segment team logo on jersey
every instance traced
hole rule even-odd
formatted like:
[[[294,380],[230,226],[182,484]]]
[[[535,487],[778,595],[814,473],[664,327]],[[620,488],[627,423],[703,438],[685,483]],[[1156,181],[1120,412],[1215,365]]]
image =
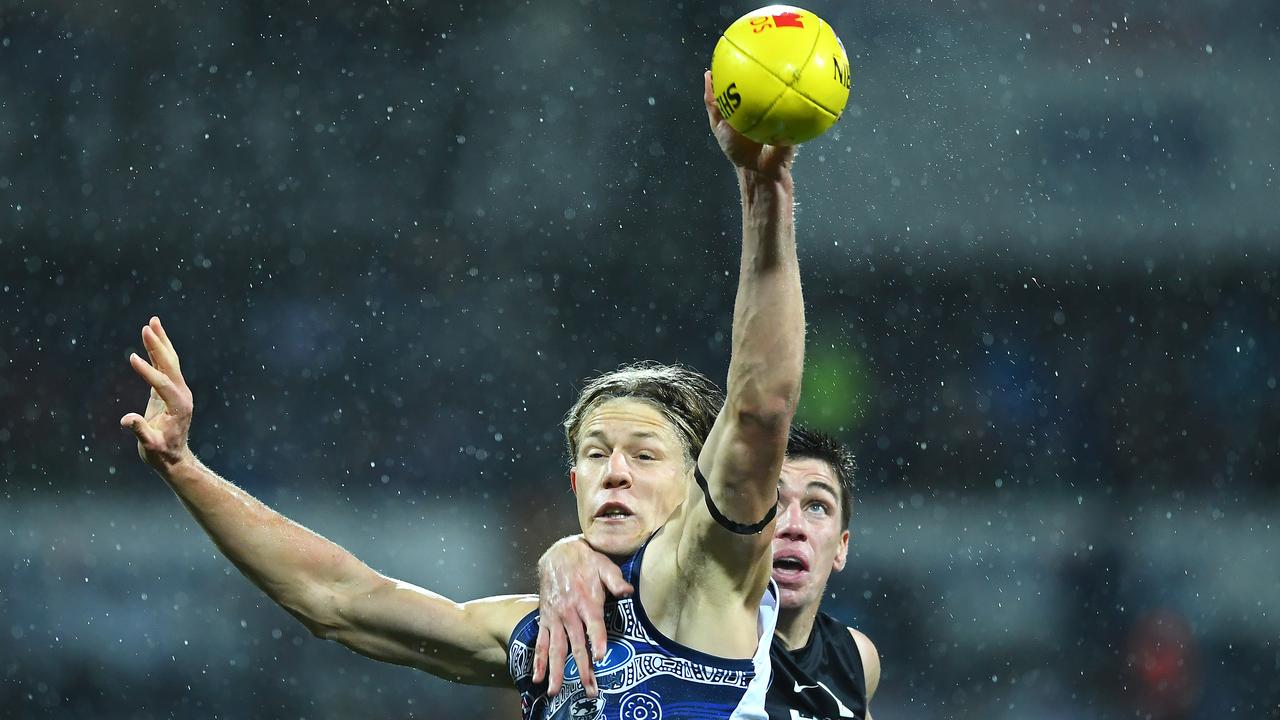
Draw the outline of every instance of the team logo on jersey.
[[[603,697],[591,698],[582,697],[578,699],[571,705],[569,720],[602,720],[604,717],[605,699]]]
[[[634,647],[627,640],[617,639],[611,639],[607,644],[604,658],[600,661],[593,663],[593,670],[597,676],[606,675],[627,665],[636,654]],[[566,663],[563,677],[567,681],[580,679],[580,672],[575,659],[571,657]]]

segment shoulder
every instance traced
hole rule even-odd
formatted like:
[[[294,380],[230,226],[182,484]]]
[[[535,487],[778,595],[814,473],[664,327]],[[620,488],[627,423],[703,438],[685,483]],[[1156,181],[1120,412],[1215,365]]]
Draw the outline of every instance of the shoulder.
[[[870,701],[877,689],[881,671],[879,655],[875,645],[867,635],[858,630],[851,627],[845,627],[857,646],[862,663],[865,677],[867,701]]]

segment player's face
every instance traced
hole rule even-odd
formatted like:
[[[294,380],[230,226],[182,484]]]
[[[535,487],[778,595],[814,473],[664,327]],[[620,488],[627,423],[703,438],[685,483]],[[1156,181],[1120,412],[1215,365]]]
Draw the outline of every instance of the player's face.
[[[780,502],[773,545],[773,578],[780,588],[780,608],[793,610],[819,603],[831,573],[843,569],[846,560],[849,532],[842,526],[839,497],[840,488],[835,472],[827,462],[810,458],[788,459],[782,465],[779,488]]]
[[[579,431],[577,456],[569,477],[576,496],[580,525],[589,543],[600,552],[619,557],[631,554],[665,521],[684,498],[691,473],[684,447],[671,423],[653,406],[635,399],[621,398],[605,402],[588,414]]]

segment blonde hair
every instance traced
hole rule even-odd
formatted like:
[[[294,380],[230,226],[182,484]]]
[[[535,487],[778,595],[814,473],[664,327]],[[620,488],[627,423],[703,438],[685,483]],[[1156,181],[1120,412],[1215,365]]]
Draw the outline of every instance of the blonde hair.
[[[659,410],[674,427],[684,444],[689,463],[697,458],[724,401],[724,394],[709,378],[682,366],[645,362],[625,366],[595,377],[587,381],[563,421],[571,464],[575,461],[578,449],[578,433],[586,416],[599,405],[613,399],[628,398],[647,402]]]

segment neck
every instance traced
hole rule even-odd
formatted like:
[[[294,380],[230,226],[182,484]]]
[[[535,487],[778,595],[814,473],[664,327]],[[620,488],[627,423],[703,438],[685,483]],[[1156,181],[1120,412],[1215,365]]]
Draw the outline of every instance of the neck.
[[[784,648],[788,650],[793,650],[804,647],[808,644],[818,609],[818,601],[798,608],[792,608],[780,609],[775,632],[775,640],[781,641]]]

